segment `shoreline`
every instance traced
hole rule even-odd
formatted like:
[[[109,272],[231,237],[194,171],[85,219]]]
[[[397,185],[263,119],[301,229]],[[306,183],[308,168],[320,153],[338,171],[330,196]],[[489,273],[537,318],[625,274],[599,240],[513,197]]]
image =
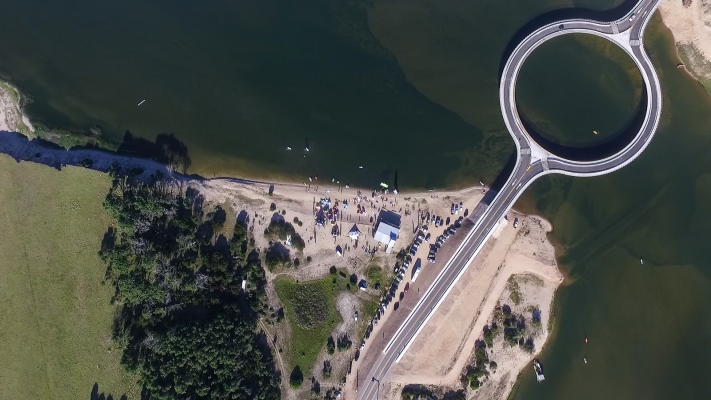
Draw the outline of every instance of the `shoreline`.
[[[10,156],[17,162],[27,161],[46,165],[59,170],[66,166],[77,166],[105,173],[118,169],[138,179],[149,182],[158,177],[198,189],[207,199],[215,204],[231,203],[235,213],[240,209],[249,216],[254,215],[253,228],[256,222],[261,226],[265,224],[264,215],[269,215],[265,210],[270,201],[278,202],[283,210],[287,210],[291,219],[295,214],[307,221],[311,216],[311,197],[322,196],[348,198],[361,191],[368,194],[376,190],[342,186],[329,182],[307,184],[285,180],[277,181],[232,177],[206,177],[180,173],[170,166],[151,159],[123,154],[104,148],[67,148],[38,134],[32,123],[22,112],[20,105],[21,94],[9,83],[0,86],[0,153]],[[475,342],[480,336],[481,327],[488,319],[493,307],[509,277],[524,270],[516,272],[508,268],[498,272],[487,284],[483,300],[470,326],[471,330],[457,348],[457,361],[448,368],[445,379],[439,379],[441,383],[457,380],[472,351]],[[368,215],[376,215],[378,210],[410,203],[423,203],[425,208],[437,208],[448,202],[449,196],[473,199],[489,189],[484,186],[475,186],[458,189],[442,189],[423,191],[412,189],[401,191],[388,206],[386,199],[370,199]],[[309,249],[298,257],[314,256],[314,263],[286,275],[305,280],[319,279],[328,275],[327,266],[337,262],[343,262],[347,257],[353,260],[363,256],[357,250],[355,256],[348,251],[341,261],[334,255],[330,245],[323,244],[330,235],[314,231]],[[425,376],[412,375],[407,378],[391,379],[389,384],[407,381],[433,381]],[[360,216],[357,223],[363,225],[359,228],[365,233],[373,219],[361,222]],[[528,217],[511,210],[510,214],[525,218],[537,218],[550,228],[550,224],[539,217]],[[403,229],[401,245],[409,243],[408,237],[413,235]],[[308,226],[303,233],[305,240],[310,233]],[[356,262],[349,270],[359,271]],[[325,237],[318,239],[321,244],[316,245],[318,234]],[[279,275],[267,272],[271,279]],[[260,237],[259,246],[266,245]],[[283,369],[283,359],[277,358]],[[560,275],[554,260],[553,266]],[[502,224],[498,230],[509,224]],[[553,308],[552,302],[546,307]],[[276,187],[273,198],[271,193]],[[522,366],[515,375],[521,372]]]

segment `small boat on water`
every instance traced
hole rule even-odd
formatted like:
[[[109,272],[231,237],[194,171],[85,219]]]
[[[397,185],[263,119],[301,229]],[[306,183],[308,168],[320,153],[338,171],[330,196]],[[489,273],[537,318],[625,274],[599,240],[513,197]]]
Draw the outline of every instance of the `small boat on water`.
[[[146,100],[145,99],[143,100],[140,102],[139,102],[137,106],[141,106]]]
[[[286,148],[287,152],[288,151],[292,150],[292,148],[288,146]]]
[[[587,364],[587,359],[585,355],[584,358],[584,363]]]
[[[533,362],[533,367],[536,374],[537,381],[540,382],[544,380],[546,380],[545,379],[540,362],[536,359],[534,359]]]
[[[640,258],[640,264],[644,264],[644,262],[642,258]]]
[[[600,134],[599,133],[598,131],[594,130],[593,129],[593,133],[596,135]]]

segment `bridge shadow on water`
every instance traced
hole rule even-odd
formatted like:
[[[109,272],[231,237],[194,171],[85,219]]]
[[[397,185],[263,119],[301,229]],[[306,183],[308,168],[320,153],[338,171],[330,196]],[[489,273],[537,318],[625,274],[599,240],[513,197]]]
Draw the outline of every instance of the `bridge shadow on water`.
[[[588,147],[572,147],[545,137],[541,133],[537,131],[533,125],[523,112],[517,101],[518,114],[524,127],[532,139],[538,144],[546,150],[560,157],[574,161],[593,161],[609,157],[623,150],[635,137],[639,132],[642,127],[647,109],[647,92],[643,89],[637,111],[633,117],[612,139],[600,144]]]
[[[595,10],[573,7],[559,9],[544,13],[536,17],[524,25],[514,34],[502,55],[499,70],[499,76],[500,78],[506,63],[509,57],[518,44],[530,34],[539,28],[546,25],[557,21],[576,18],[595,20],[603,22],[617,20],[625,16],[638,2],[638,0],[624,0],[620,5],[612,9],[606,10]]]

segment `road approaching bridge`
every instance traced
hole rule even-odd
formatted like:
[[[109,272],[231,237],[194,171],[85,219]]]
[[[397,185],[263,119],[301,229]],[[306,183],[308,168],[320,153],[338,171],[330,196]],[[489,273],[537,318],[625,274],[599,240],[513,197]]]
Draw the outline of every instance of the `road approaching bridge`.
[[[612,172],[625,166],[641,154],[651,140],[658,126],[661,114],[662,100],[661,88],[657,74],[643,47],[643,32],[653,13],[661,0],[640,0],[624,18],[611,22],[603,22],[580,19],[572,19],[554,22],[539,28],[521,41],[511,54],[503,70],[500,87],[500,103],[505,124],[516,144],[517,158],[512,174],[481,217],[475,223],[474,227],[390,341],[370,371],[360,371],[357,398],[367,400],[378,398],[379,383],[384,380],[392,365],[400,360],[426,323],[491,235],[494,228],[522,193],[535,179],[546,174],[555,173],[576,176],[596,176]],[[586,161],[567,159],[550,151],[534,140],[521,121],[516,105],[515,92],[518,74],[527,57],[541,44],[555,37],[573,33],[580,33],[596,35],[612,41],[626,51],[640,70],[646,89],[646,109],[639,131],[631,141],[614,154],[598,160]]]

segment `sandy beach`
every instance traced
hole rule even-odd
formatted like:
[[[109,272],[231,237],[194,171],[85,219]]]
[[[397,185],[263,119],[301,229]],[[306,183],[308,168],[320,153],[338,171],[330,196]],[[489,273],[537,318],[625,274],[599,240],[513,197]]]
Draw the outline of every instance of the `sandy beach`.
[[[677,49],[681,57],[687,65],[686,69],[706,86],[707,90],[711,90],[708,81],[711,77],[711,2],[707,0],[662,0],[659,8],[664,24],[672,31]]]

